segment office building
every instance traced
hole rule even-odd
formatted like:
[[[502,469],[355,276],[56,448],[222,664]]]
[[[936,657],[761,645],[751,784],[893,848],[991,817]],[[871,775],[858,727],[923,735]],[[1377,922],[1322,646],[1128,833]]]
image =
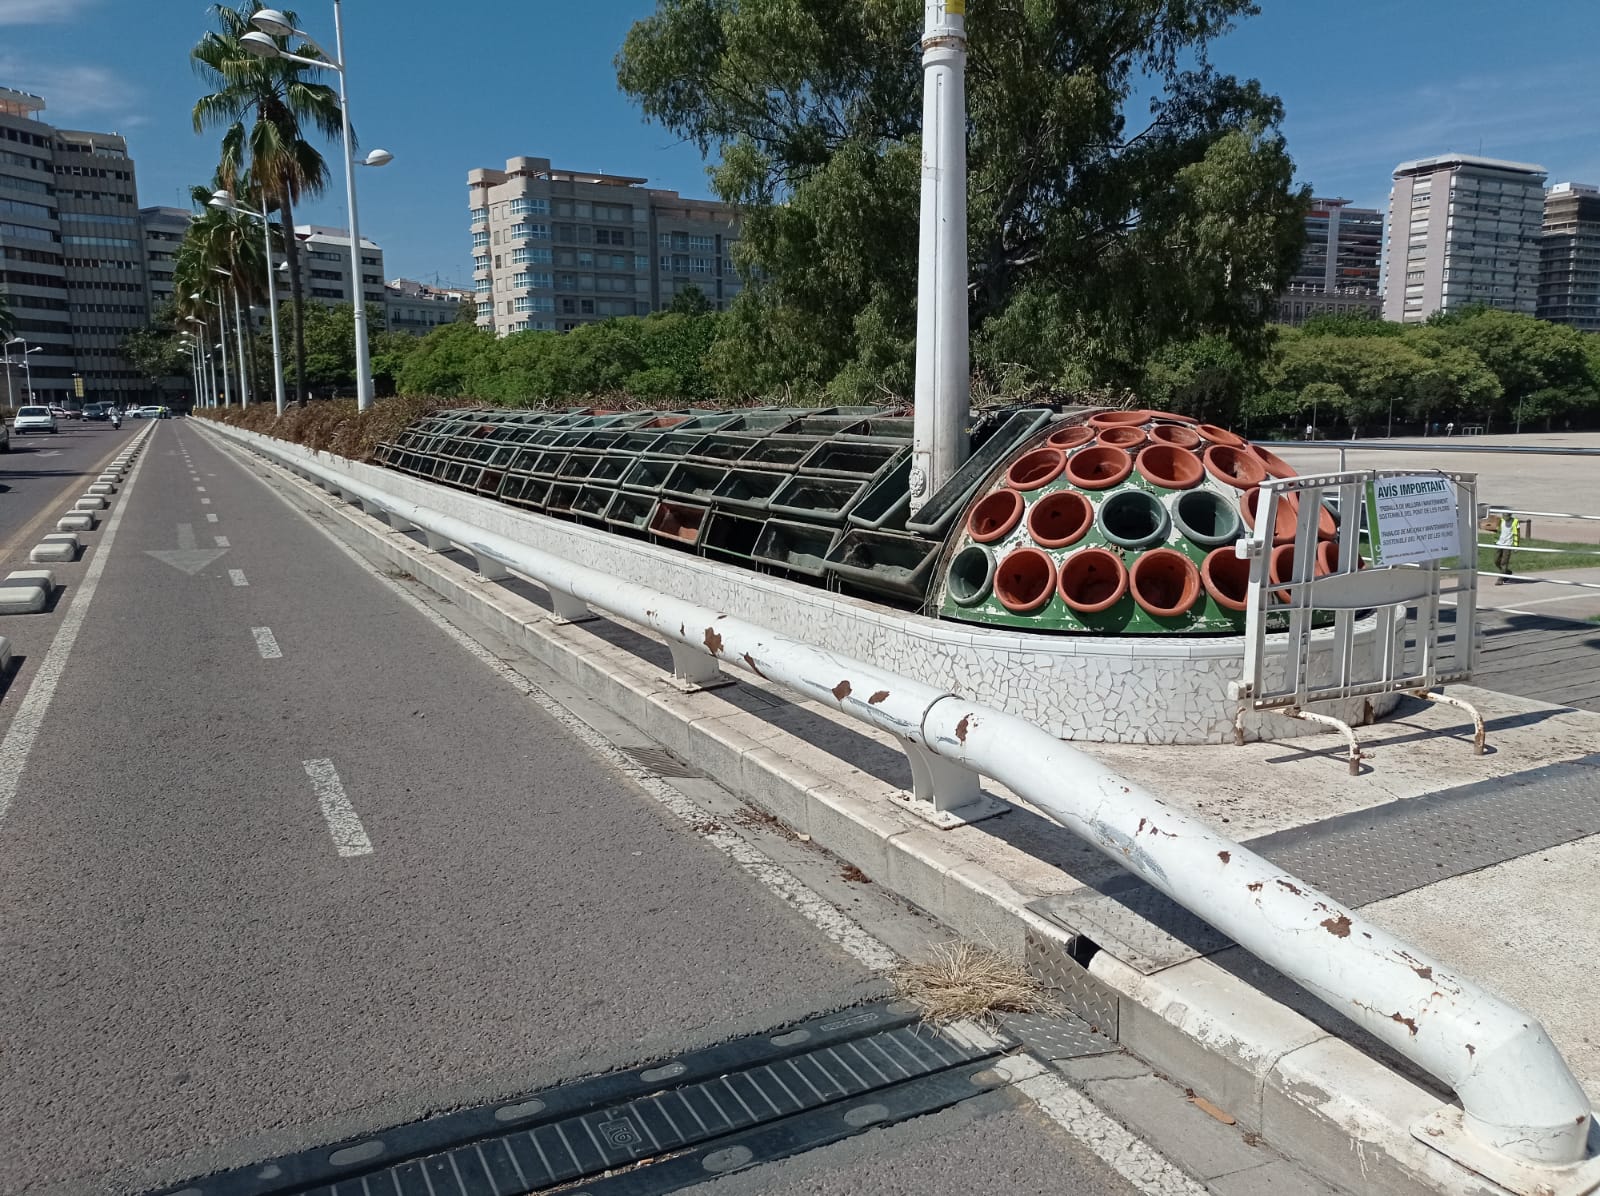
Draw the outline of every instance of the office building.
[[[646,188],[644,178],[557,169],[546,158],[509,158],[504,169],[474,169],[468,175],[470,218],[478,324],[501,335],[528,330],[569,330],[582,324],[619,316],[641,315],[670,306],[676,294],[698,288],[715,310],[724,310],[741,288],[730,257],[739,228],[732,207],[713,201],[687,199],[672,191]]]
[[[1450,311],[1480,304],[1531,315],[1536,312],[1540,266],[1540,240],[1546,172],[1541,166],[1459,154],[1451,154],[1401,163],[1394,171],[1386,245],[1387,272],[1383,307],[1385,319],[1410,323],[1422,322],[1435,311]]]
[[[1600,332],[1600,186],[1567,182],[1554,185],[1546,192],[1540,246],[1540,273],[1536,314],[1543,319],[1566,324],[1587,332]]]
[[[61,404],[73,395],[75,375],[82,378],[86,398],[134,402],[148,393],[149,383],[121,358],[120,345],[127,333],[148,323],[148,303],[144,240],[136,196],[135,170],[124,139],[113,134],[57,129],[44,121],[44,98],[0,86],[0,288],[6,293],[19,334],[35,352],[28,357],[36,399]],[[12,345],[11,357],[20,357],[23,346]]]
[[[1305,222],[1306,239],[1300,266],[1283,292],[1276,299],[1274,317],[1280,323],[1299,325],[1313,315],[1328,313],[1356,313],[1378,317],[1381,313],[1380,276],[1383,217],[1377,210],[1350,207],[1349,200],[1314,198]]]
[[[348,230],[314,225],[295,225],[295,236],[299,252],[302,287],[307,300],[333,306],[355,303],[356,293],[351,271],[351,242]],[[377,244],[363,236],[361,243],[361,288],[366,303],[383,306],[386,297],[383,273],[383,252]],[[283,273],[278,276],[285,281],[281,298],[289,299],[287,276]]]
[[[140,208],[144,244],[149,306],[152,314],[174,299],[173,275],[176,255],[193,219],[189,210],[163,206]]]
[[[473,293],[465,290],[435,286],[404,278],[389,281],[385,287],[385,321],[388,330],[408,332],[420,336],[441,325],[454,323],[458,317],[461,305],[475,301]]]

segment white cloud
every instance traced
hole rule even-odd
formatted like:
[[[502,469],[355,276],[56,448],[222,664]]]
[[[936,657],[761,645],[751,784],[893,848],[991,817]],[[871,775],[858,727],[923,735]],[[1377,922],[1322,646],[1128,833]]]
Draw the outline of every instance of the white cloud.
[[[0,0],[0,26],[12,26],[45,23],[58,23],[72,19],[98,0]]]
[[[5,84],[43,97],[47,105],[42,119],[59,127],[72,127],[93,122],[117,132],[136,127],[147,120],[138,110],[143,97],[140,89],[109,69],[89,64],[58,65],[41,62],[31,56],[0,53],[0,78]],[[12,0],[0,0],[1,6]]]

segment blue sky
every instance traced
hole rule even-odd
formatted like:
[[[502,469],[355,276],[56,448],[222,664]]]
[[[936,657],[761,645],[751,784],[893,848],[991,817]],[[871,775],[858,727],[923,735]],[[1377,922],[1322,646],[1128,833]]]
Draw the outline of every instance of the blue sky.
[[[655,185],[705,196],[705,168],[696,151],[643,120],[617,88],[611,61],[630,23],[654,9],[653,0],[487,0],[451,5],[434,0],[345,0],[352,112],[363,145],[386,147],[397,156],[392,166],[358,173],[363,233],[384,245],[388,275],[464,282],[470,277],[465,182],[467,170],[519,155],[547,156],[560,166],[645,176]],[[1301,178],[1322,193],[1382,208],[1397,161],[1456,150],[1542,163],[1556,180],[1600,181],[1600,90],[1593,86],[1600,22],[1598,0],[1543,0],[1537,5],[1485,0],[1346,0],[1334,6],[1299,0],[1263,0],[1263,11],[1212,47],[1218,69],[1257,79],[1286,102],[1285,132]],[[45,95],[48,119],[67,127],[118,131],[130,138],[144,203],[184,204],[187,185],[208,179],[214,167],[215,137],[193,135],[187,114],[201,89],[186,52],[208,24],[206,0],[0,0],[0,83]],[[299,0],[301,24],[331,48],[330,0]],[[331,193],[298,218],[329,224],[345,223],[338,175]]]

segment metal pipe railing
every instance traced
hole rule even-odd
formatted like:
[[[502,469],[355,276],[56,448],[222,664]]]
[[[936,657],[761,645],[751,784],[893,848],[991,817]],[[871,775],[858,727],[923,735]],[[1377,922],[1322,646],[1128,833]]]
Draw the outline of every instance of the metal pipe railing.
[[[613,576],[384,490],[380,468],[347,464],[337,469],[307,450],[232,428],[218,429],[351,498],[545,586],[568,608],[575,600],[648,629],[679,649],[691,648],[831,707],[956,765],[999,782],[1122,866],[1200,917],[1453,1089],[1462,1102],[1467,1130],[1483,1144],[1535,1167],[1564,1168],[1583,1160],[1591,1105],[1540,1022],[1311,886],[1039,729],[1013,716],[714,610]],[[501,508],[485,499],[450,492],[453,506]]]

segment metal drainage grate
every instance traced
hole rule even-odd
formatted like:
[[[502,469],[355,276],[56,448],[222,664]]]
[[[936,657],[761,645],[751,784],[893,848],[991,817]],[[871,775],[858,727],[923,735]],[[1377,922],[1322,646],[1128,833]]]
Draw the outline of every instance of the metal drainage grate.
[[[737,1040],[656,1065],[583,1081],[193,1181],[168,1196],[509,1196],[583,1182],[566,1194],[662,1193],[948,1106],[1006,1082],[986,1066],[1011,1044],[997,1035],[916,1024],[916,1013],[902,1004],[880,1003],[810,1020],[784,1032]]]
[[[703,772],[677,759],[664,749],[652,748],[620,747],[621,751],[638,765],[650,772],[663,777],[694,778],[703,777]]]

